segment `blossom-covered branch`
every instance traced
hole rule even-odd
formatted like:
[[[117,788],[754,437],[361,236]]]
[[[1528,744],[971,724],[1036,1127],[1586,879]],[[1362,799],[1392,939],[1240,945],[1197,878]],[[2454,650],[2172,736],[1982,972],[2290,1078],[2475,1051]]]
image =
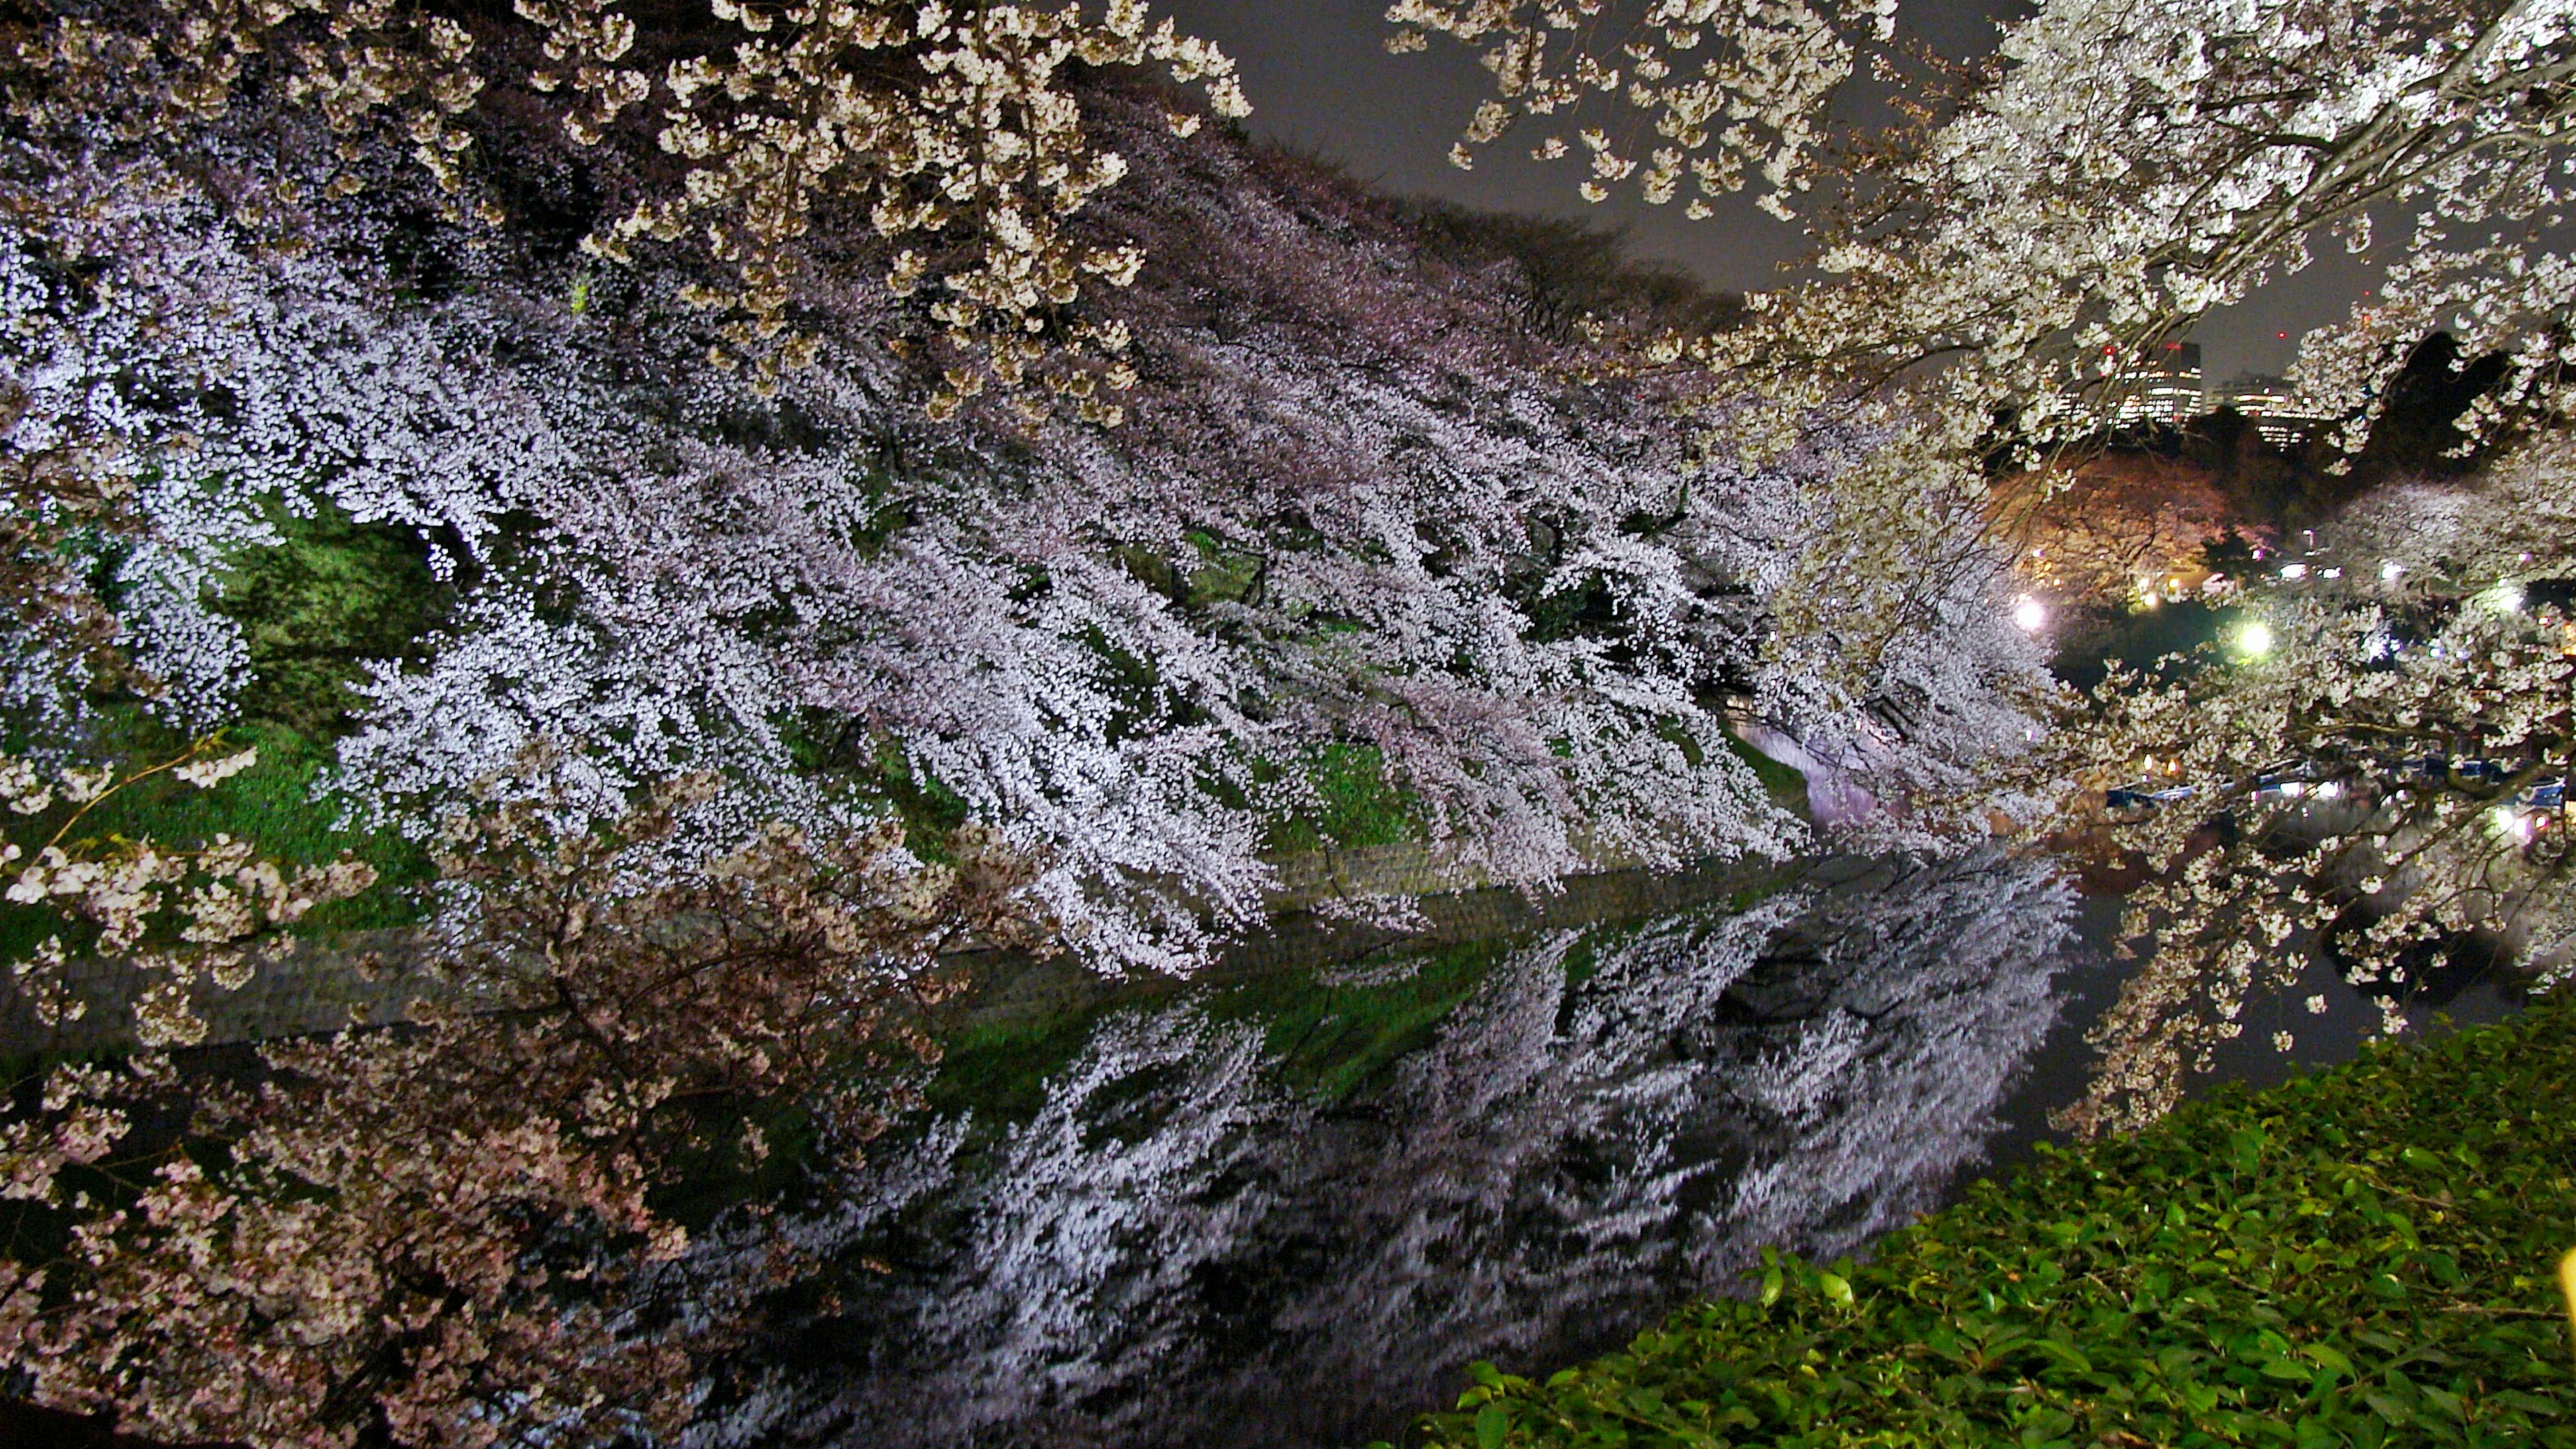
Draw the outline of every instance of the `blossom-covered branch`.
[[[677,783],[609,832],[565,839],[525,803],[467,812],[451,832],[446,884],[472,905],[449,933],[440,1001],[416,1005],[410,1026],[270,1045],[247,1083],[212,1065],[143,1055],[118,1068],[58,1067],[0,1133],[0,1194],[51,1207],[52,1257],[0,1266],[0,1354],[30,1375],[38,1401],[74,1408],[115,1407],[129,1424],[170,1439],[238,1439],[265,1445],[486,1445],[525,1433],[568,1444],[604,1444],[678,1425],[694,1402],[693,1358],[741,1326],[644,1316],[625,1292],[637,1272],[684,1251],[688,1233],[648,1197],[696,1153],[757,1167],[772,1151],[762,1122],[804,1124],[826,1159],[849,1163],[903,1096],[906,1069],[935,1056],[918,1014],[951,987],[929,955],[969,930],[994,943],[1025,939],[1024,872],[990,849],[948,866],[924,866],[892,831],[823,846],[781,826],[745,849],[678,874],[638,864],[670,843],[675,814],[710,802],[714,781]]]

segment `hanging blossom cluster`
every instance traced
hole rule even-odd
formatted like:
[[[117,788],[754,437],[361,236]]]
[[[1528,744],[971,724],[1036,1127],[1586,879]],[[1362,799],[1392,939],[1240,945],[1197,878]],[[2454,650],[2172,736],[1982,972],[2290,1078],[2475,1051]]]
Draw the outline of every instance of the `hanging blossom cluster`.
[[[2488,5],[2436,0],[2365,6],[2310,0],[2127,4],[2058,0],[2005,31],[1994,79],[1924,100],[1914,122],[1857,146],[1816,239],[1819,281],[1752,299],[1757,325],[1708,344],[1710,360],[1750,368],[1790,399],[1898,381],[1925,362],[1940,364],[1920,387],[1952,425],[1954,447],[1972,446],[2006,408],[2020,441],[2036,446],[2080,438],[2117,404],[2138,353],[2309,262],[2320,245],[2373,254],[2374,227],[2398,226],[2404,244],[2385,288],[2303,342],[2297,376],[2305,392],[2350,420],[2345,441],[2355,445],[2416,341],[2449,328],[2474,352],[2508,355],[2508,378],[2474,413],[2471,438],[2489,436],[2510,417],[2556,419],[2564,410],[2565,259],[2555,241],[2572,154],[2564,74],[2576,43],[2564,5]]]
[[[817,842],[784,825],[677,877],[642,863],[671,847],[678,818],[723,788],[703,777],[673,783],[611,829],[567,839],[531,804],[481,804],[455,819],[441,860],[446,885],[478,906],[446,939],[438,1001],[416,1004],[410,1029],[270,1044],[249,1077],[145,1053],[114,1068],[61,1066],[0,1133],[0,1194],[50,1208],[65,1233],[52,1261],[0,1261],[0,1356],[30,1376],[38,1401],[79,1410],[114,1407],[124,1423],[157,1437],[341,1449],[360,1442],[479,1446],[536,1436],[558,1444],[606,1444],[677,1429],[695,1406],[699,1362],[743,1324],[643,1313],[626,1287],[687,1249],[688,1233],[650,1198],[710,1159],[752,1173],[772,1152],[763,1124],[792,1107],[845,1165],[909,1101],[909,1078],[934,1054],[921,1013],[954,988],[931,958],[969,932],[1001,944],[1026,938],[1020,867],[989,844],[946,866],[924,865],[890,827],[851,841]],[[786,1256],[771,1257],[771,1282],[796,1270]]]
[[[1449,159],[1470,170],[1479,151],[1515,129],[1547,130],[1530,149],[1534,160],[1578,159],[1588,170],[1578,192],[1595,204],[1632,179],[1646,203],[1665,206],[1690,189],[1684,213],[1694,221],[1714,215],[1710,200],[1744,189],[1750,173],[1766,186],[1758,204],[1783,220],[1816,175],[1827,106],[1855,69],[1858,43],[1883,42],[1892,35],[1895,0],[1757,0],[1658,0],[1623,30],[1605,0],[1400,0],[1387,9],[1387,50],[1399,54],[1427,49],[1434,34],[1481,49],[1480,63],[1495,76],[1496,96],[1480,103]],[[1585,105],[1596,100],[1610,116],[1583,126]]]
[[[86,14],[50,13],[11,40],[10,111],[38,128],[131,145],[219,127],[249,97],[310,110],[328,126],[320,177],[244,187],[245,214],[366,190],[371,142],[402,147],[436,182],[440,216],[505,226],[513,214],[472,162],[478,107],[500,92],[549,112],[577,148],[609,150],[646,194],[583,239],[587,254],[626,263],[639,242],[678,243],[714,269],[685,295],[716,318],[707,359],[728,368],[748,359],[762,390],[814,356],[817,338],[792,324],[793,288],[814,225],[873,234],[882,277],[898,297],[926,287],[940,381],[927,402],[937,416],[995,384],[1034,419],[1058,405],[1087,423],[1115,424],[1115,394],[1133,381],[1121,331],[1075,307],[1086,285],[1128,286],[1145,258],[1133,248],[1088,242],[1070,219],[1126,173],[1124,158],[1089,141],[1067,68],[1160,65],[1227,119],[1250,113],[1228,57],[1132,0],[1110,0],[1096,17],[1079,6],[718,3],[715,31],[649,35],[607,0],[516,0],[521,29],[430,14],[403,0],[155,0]],[[1202,118],[1173,111],[1167,124],[1186,135]]]
[[[83,134],[130,145],[168,139],[170,129],[223,118],[243,91],[274,83],[290,102],[323,117],[346,167],[332,169],[321,184],[330,195],[348,196],[364,188],[357,144],[375,133],[376,123],[411,142],[413,155],[449,194],[463,184],[457,158],[472,140],[458,122],[487,83],[473,67],[474,35],[457,21],[386,0],[173,0],[128,8],[40,8],[9,35],[8,107],[13,116],[40,132]],[[299,189],[291,185],[279,199],[293,202]]]
[[[0,801],[9,812],[0,826],[0,872],[6,876],[5,900],[55,915],[85,955],[119,961],[152,984],[139,991],[134,1010],[137,1037],[148,1047],[195,1045],[208,1029],[191,1004],[200,990],[235,991],[296,947],[292,927],[317,906],[352,897],[376,883],[373,866],[346,856],[327,864],[284,867],[259,857],[253,844],[220,833],[199,845],[84,836],[79,827],[97,806],[144,780],[166,773],[198,790],[210,790],[256,763],[256,751],[216,752],[210,739],[156,765],[42,766],[28,759],[0,754]],[[64,979],[70,951],[59,929],[10,966],[14,990],[43,1028],[81,1019],[89,1005]]]
[[[592,252],[625,261],[636,238],[676,241],[697,222],[735,282],[690,291],[692,305],[735,311],[713,360],[754,353],[774,386],[777,360],[811,360],[816,342],[810,335],[769,354],[756,349],[788,327],[797,244],[823,206],[838,224],[859,216],[895,253],[884,277],[896,297],[929,288],[928,313],[951,357],[927,405],[933,418],[945,417],[991,382],[1016,395],[1032,420],[1047,413],[1039,381],[1084,422],[1114,425],[1121,416],[1114,397],[1134,383],[1122,327],[1068,316],[1088,279],[1125,288],[1146,260],[1137,247],[1084,243],[1068,219],[1127,173],[1127,159],[1088,140],[1079,103],[1058,74],[1072,62],[1105,67],[1165,62],[1175,82],[1202,85],[1217,116],[1250,114],[1229,60],[1203,41],[1177,35],[1169,18],[1150,28],[1143,3],[1114,0],[1096,23],[1074,8],[908,4],[740,6],[719,0],[716,15],[749,33],[728,59],[709,54],[671,63],[661,148],[692,166],[679,195],[644,202],[587,243]],[[1200,119],[1173,113],[1168,124],[1188,135]]]
[[[2077,805],[2071,823],[2136,856],[2153,874],[2131,898],[2124,925],[2134,953],[2149,958],[2096,1032],[2103,1053],[2093,1091],[2071,1116],[2085,1130],[2116,1130],[2160,1116],[2219,1043],[2237,1036],[2248,1001],[2289,986],[2314,950],[2383,1002],[2387,1031],[2401,1028],[2407,989],[2472,939],[2550,977],[2576,961],[2576,866],[2562,793],[2576,747],[2576,629],[2559,606],[2532,601],[2524,584],[2576,570],[2565,542],[2576,464],[2563,440],[2532,449],[2467,489],[2412,485],[2365,504],[2338,527],[2339,545],[2376,562],[2306,594],[2258,600],[2264,635],[2225,641],[2230,656],[2179,679],[2116,678],[2102,690],[2098,723],[2066,734],[2030,764],[2092,789],[2189,787],[2192,796],[2152,811]]]

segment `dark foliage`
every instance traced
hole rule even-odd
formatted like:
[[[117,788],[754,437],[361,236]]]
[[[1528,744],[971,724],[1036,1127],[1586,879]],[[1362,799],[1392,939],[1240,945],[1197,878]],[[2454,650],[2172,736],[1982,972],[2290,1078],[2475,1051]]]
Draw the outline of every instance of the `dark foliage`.
[[[17,1449],[241,1449],[238,1445],[214,1440],[182,1445],[117,1432],[113,1416],[76,1414],[11,1400],[0,1400],[0,1440]]]

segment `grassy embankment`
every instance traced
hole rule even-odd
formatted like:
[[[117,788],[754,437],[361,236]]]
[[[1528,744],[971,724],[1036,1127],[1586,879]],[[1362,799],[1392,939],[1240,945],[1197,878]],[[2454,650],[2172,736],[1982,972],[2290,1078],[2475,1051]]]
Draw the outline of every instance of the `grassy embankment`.
[[[382,884],[354,899],[321,907],[302,924],[305,935],[406,925],[418,917],[408,891],[431,873],[424,852],[392,831],[341,828],[349,801],[315,788],[361,700],[355,690],[371,660],[424,658],[427,636],[445,614],[452,592],[428,567],[425,544],[406,530],[357,523],[327,505],[304,517],[273,509],[282,543],[239,552],[217,578],[208,602],[241,626],[252,677],[238,698],[239,713],[217,736],[218,748],[257,747],[258,764],[207,792],[160,773],[115,792],[67,826],[65,846],[139,840],[191,848],[222,834],[251,842],[263,856],[288,864],[320,863],[347,851],[377,867]],[[102,696],[82,753],[135,772],[177,758],[190,747],[190,736],[155,719],[138,698]],[[60,933],[77,954],[94,935],[46,911],[0,904],[0,962],[23,959],[44,936]],[[114,599],[113,566],[102,562],[103,591]]]
[[[1519,1446],[2030,1446],[2576,1446],[2576,1368],[2553,1266],[2576,1242],[2576,993],[2559,991],[2513,1022],[2395,1049],[2263,1092],[2225,1089],[2137,1135],[2049,1153],[2005,1182],[1978,1183],[1961,1203],[1887,1240],[1867,1266],[1770,1260],[1747,1298],[1692,1305],[1610,1357],[1533,1382],[1480,1365],[1457,1410],[1428,1420],[1429,1441],[1443,1449]]]

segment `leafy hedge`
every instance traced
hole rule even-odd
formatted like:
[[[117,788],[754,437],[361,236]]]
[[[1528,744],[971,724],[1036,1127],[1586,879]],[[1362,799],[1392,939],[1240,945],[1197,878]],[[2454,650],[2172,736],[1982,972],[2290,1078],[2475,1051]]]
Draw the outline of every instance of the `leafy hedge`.
[[[2136,1136],[2047,1154],[2005,1183],[1979,1183],[1960,1204],[1890,1238],[1866,1267],[1767,1257],[1755,1298],[1695,1304],[1618,1354],[1535,1383],[1476,1366],[1476,1387],[1425,1426],[1437,1446],[1940,1446],[2469,1445],[2576,1446],[2576,1371],[2554,1265],[2576,1242],[2576,994],[2559,992],[2513,1022],[2400,1049],[2263,1092],[2226,1089]]]

